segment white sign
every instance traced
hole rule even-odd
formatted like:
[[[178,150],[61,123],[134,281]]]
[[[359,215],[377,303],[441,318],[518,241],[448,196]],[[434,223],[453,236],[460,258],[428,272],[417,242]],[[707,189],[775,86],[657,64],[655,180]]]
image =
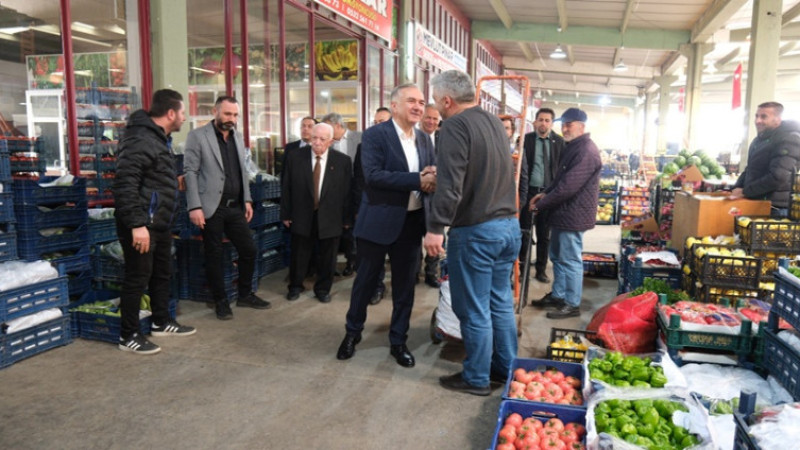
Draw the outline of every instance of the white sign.
[[[467,61],[465,57],[447,45],[424,28],[420,24],[416,24],[415,45],[415,52],[416,56],[430,63],[441,70],[449,70],[454,69],[466,72],[467,68]]]

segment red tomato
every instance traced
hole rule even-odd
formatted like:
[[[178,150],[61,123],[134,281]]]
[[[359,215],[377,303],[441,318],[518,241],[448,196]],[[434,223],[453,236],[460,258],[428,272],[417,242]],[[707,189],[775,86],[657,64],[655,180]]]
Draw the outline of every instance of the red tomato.
[[[556,383],[563,381],[565,377],[563,373],[557,370],[553,369],[545,372],[545,376],[552,381]]]
[[[564,380],[556,384],[563,390],[564,394],[574,391],[575,388],[569,383]]]
[[[523,420],[523,419],[521,415],[517,413],[511,413],[506,419],[504,423],[504,425],[512,425],[517,431],[522,424]]]
[[[495,449],[496,450],[514,450],[516,449],[513,443],[505,443],[503,444],[498,444]]]
[[[566,378],[565,376],[565,381],[571,385],[576,389],[581,387],[581,382],[580,380],[576,378],[571,376],[567,376]]]
[[[514,379],[524,384],[528,384],[533,378],[533,373],[529,372],[522,368],[519,368],[514,371]]]
[[[531,431],[520,434],[514,442],[515,447],[518,449],[534,450],[539,448],[539,437],[534,431]]]
[[[524,419],[520,428],[520,432],[531,431],[535,433],[543,427],[542,423],[538,420],[531,417],[527,417],[529,418]]]
[[[568,429],[574,430],[579,439],[583,438],[586,432],[586,430],[584,426],[577,423],[569,423],[564,426],[565,430]]]
[[[555,418],[551,418],[544,424],[544,428],[547,429],[551,429],[556,431],[560,433],[565,428],[563,422],[559,419]]]
[[[510,389],[515,389],[523,390],[526,388],[526,384],[516,381],[511,381],[510,385]]]
[[[566,444],[557,437],[557,435],[550,435],[547,439],[542,441],[540,444],[541,449],[552,450],[562,450],[566,449]]]
[[[514,443],[517,437],[516,428],[512,425],[506,425],[498,432],[498,443]]]
[[[533,372],[533,380],[531,381],[536,381],[541,382],[546,379],[544,376],[542,372],[540,372],[536,371],[538,372]]]
[[[549,395],[551,397],[555,400],[557,400],[563,398],[564,394],[563,390],[556,384],[552,384],[545,388],[545,395]]]
[[[525,390],[526,392],[530,392],[534,394],[536,397],[541,396],[542,393],[544,389],[544,387],[541,383],[534,381],[532,381],[526,385]]]
[[[582,443],[578,442],[573,442],[568,446],[569,450],[585,450],[585,446]]]
[[[560,434],[560,439],[566,443],[568,447],[571,443],[579,441],[580,439],[575,430],[569,428],[565,428]]]
[[[523,392],[523,396],[528,400],[537,401],[544,401],[539,399],[541,398],[541,393],[539,393],[531,392],[527,390]]]

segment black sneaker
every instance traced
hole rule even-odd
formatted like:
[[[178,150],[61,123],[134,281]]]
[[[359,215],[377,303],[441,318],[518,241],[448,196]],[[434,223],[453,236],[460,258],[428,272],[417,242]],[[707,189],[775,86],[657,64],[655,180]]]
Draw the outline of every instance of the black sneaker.
[[[482,387],[478,386],[474,386],[469,384],[463,380],[461,372],[448,376],[443,376],[438,379],[441,386],[449,390],[466,393],[478,396],[487,396],[491,394],[491,387],[487,385]]]
[[[580,316],[580,310],[578,306],[571,306],[565,303],[559,308],[553,311],[547,312],[546,317],[550,319],[560,319]]]
[[[256,309],[267,309],[271,308],[271,303],[260,298],[254,293],[252,293],[246,297],[238,299],[236,305],[238,307],[248,307]]]
[[[151,327],[151,335],[155,337],[170,336],[186,336],[195,334],[196,330],[194,327],[181,325],[173,319],[165,324],[160,326],[153,323]]]
[[[216,317],[220,320],[231,320],[233,317],[232,311],[229,304],[227,300],[223,300],[216,303],[215,308]]]
[[[548,292],[547,294],[540,299],[531,301],[531,306],[542,308],[549,307],[561,307],[564,303],[564,299],[552,296],[552,292]]]
[[[161,349],[158,345],[152,343],[145,337],[135,332],[130,338],[126,339],[120,337],[118,347],[121,351],[131,352],[144,355],[159,353]]]

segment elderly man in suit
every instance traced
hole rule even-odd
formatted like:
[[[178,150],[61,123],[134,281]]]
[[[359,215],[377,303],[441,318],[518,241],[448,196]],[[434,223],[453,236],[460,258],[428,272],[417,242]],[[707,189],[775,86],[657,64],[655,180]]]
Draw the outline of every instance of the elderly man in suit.
[[[390,353],[400,366],[413,367],[416,361],[406,345],[411,313],[414,301],[414,288],[419,259],[422,237],[425,231],[425,214],[423,204],[428,201],[424,194],[435,191],[435,158],[430,137],[414,126],[422,119],[426,101],[419,88],[411,83],[395,87],[391,95],[392,120],[369,128],[364,132],[361,156],[365,185],[354,233],[357,239],[358,253],[358,270],[353,286],[350,305],[346,318],[346,334],[337,352],[337,358],[343,360],[351,358],[355,352],[355,347],[361,340],[369,303],[388,252],[390,258],[393,308],[389,337],[391,346]]]
[[[356,157],[358,147],[361,142],[362,137],[361,133],[348,130],[342,116],[337,113],[329,113],[321,118],[320,122],[330,124],[333,128],[334,133],[333,138],[334,142],[331,148],[349,156],[353,163]],[[345,268],[340,275],[349,276],[355,271],[356,248],[351,228],[343,231],[341,238],[340,249],[344,254],[347,262]]]
[[[296,300],[304,289],[303,281],[316,243],[319,252],[316,267],[317,280],[314,286],[314,293],[320,302],[327,303],[331,300],[330,294],[339,239],[343,230],[352,226],[351,197],[352,165],[349,157],[339,152],[328,151],[333,139],[333,128],[325,122],[313,127],[311,137],[311,149],[294,151],[287,156],[282,178],[281,220],[292,233],[292,240],[288,300]]]
[[[215,304],[216,315],[219,320],[230,320],[232,315],[224,285],[223,272],[223,233],[232,242],[238,253],[238,272],[239,277],[237,306],[266,310],[271,304],[258,297],[252,290],[252,284],[256,254],[256,248],[248,223],[253,217],[252,202],[245,163],[247,156],[242,136],[235,128],[238,119],[239,105],[235,97],[221,96],[217,100],[213,109],[214,119],[206,125],[191,131],[187,137],[184,161],[187,205],[191,222],[202,230],[205,250],[206,273]]]

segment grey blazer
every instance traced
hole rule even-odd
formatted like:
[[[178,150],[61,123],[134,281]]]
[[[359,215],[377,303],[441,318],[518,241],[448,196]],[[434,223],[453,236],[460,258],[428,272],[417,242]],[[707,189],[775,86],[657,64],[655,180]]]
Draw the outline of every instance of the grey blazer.
[[[188,134],[185,146],[184,164],[187,205],[187,210],[202,208],[206,219],[213,216],[221,200],[224,184],[224,170],[218,142],[215,134],[213,122],[209,122],[207,125],[193,130]],[[243,182],[242,190],[244,202],[252,202],[247,172],[245,164],[247,156],[241,133],[236,130],[233,130]]]

